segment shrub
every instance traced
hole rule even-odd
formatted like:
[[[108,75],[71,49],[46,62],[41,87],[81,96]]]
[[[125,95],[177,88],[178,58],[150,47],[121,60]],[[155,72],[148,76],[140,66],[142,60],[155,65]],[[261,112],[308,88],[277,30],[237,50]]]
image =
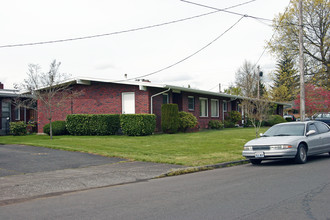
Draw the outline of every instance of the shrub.
[[[251,127],[252,126],[252,122],[251,121],[247,116],[244,121],[243,127]]]
[[[227,128],[234,128],[235,127],[235,123],[229,120],[225,120],[224,123],[224,127]]]
[[[68,133],[68,132],[66,128],[66,122],[64,121],[53,121],[52,124],[52,133],[54,136],[61,135],[67,135]],[[43,128],[43,132],[49,135],[50,135],[50,123],[46,124]]]
[[[71,115],[68,115],[66,119],[67,127],[68,132],[73,135],[109,135],[116,134],[120,127],[120,116],[117,114],[101,114],[97,115],[87,114],[75,114]]]
[[[179,120],[178,105],[176,104],[163,104],[161,110],[161,123],[162,131],[165,133],[175,133],[178,131],[179,125]]]
[[[19,136],[28,134],[27,133],[27,129],[26,131],[27,126],[25,122],[21,121],[17,122],[10,122],[10,133],[14,135],[15,136]]]
[[[122,114],[124,115],[120,115],[120,122],[121,128],[123,133],[130,136],[140,136],[151,135],[154,131],[156,127],[156,116],[153,114]]]
[[[193,114],[186,112],[182,111],[178,113],[179,119],[179,129],[184,132],[189,128],[193,128],[198,124],[197,119]]]
[[[278,115],[271,115],[268,120],[265,121],[264,125],[267,126],[272,126],[279,123],[286,122],[286,121],[282,116]]]
[[[293,121],[292,118],[288,117],[284,119],[288,122],[292,122]]]
[[[217,129],[219,130],[224,128],[224,124],[220,121],[216,120],[210,120],[208,124],[208,128],[213,129]]]
[[[242,120],[241,113],[237,111],[232,111],[230,112],[229,113],[229,117],[228,115],[227,120],[231,121],[231,122],[235,124],[233,125],[238,124],[236,123]]]

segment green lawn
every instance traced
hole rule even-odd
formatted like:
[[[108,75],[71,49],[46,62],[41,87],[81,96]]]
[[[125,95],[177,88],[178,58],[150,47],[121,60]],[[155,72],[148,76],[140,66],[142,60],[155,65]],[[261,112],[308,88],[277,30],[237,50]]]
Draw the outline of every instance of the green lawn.
[[[123,136],[55,136],[53,140],[50,140],[49,136],[30,135],[26,136],[0,136],[0,144],[17,144],[38,146],[73,151],[86,152],[106,156],[111,156],[140,161],[145,161],[176,164],[190,166],[194,166],[205,165],[244,159],[241,155],[243,146],[247,141],[253,139],[255,136],[254,128],[232,128],[234,129],[214,130],[210,130],[193,133],[165,134],[159,134],[148,136],[139,137]],[[267,128],[262,128],[260,132],[264,132]]]

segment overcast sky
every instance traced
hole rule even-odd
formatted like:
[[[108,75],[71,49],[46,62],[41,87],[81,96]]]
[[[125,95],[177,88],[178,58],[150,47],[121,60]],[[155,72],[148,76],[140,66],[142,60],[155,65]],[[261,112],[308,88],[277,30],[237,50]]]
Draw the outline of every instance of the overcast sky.
[[[124,79],[124,73],[130,78],[134,78],[154,72],[172,65],[188,57],[201,49],[217,38],[212,44],[188,59],[163,71],[143,78],[149,79],[154,83],[182,86],[214,91],[218,91],[219,82],[224,89],[235,80],[235,73],[245,60],[255,63],[263,52],[265,45],[265,41],[270,39],[274,30],[269,26],[271,22],[230,13],[219,12],[189,20],[137,31],[123,33],[88,39],[30,46],[6,47],[1,46],[67,39],[117,32],[164,23],[211,12],[216,10],[191,4],[178,0],[61,0],[54,1],[40,0],[11,0],[2,2],[0,9],[0,24],[1,30],[0,45],[0,82],[4,83],[6,89],[12,89],[14,83],[21,83],[26,76],[29,64],[39,64],[45,72],[49,69],[50,63],[55,59],[62,63],[60,71],[70,74],[74,77],[81,76],[119,80]],[[228,10],[229,11],[272,20],[279,13],[283,13],[290,0],[257,0]],[[194,2],[222,9],[249,1],[250,0],[194,0]],[[276,59],[266,52],[261,58],[258,64],[266,75],[275,68]],[[230,26],[234,27],[221,36]],[[232,26],[241,18],[237,25]]]

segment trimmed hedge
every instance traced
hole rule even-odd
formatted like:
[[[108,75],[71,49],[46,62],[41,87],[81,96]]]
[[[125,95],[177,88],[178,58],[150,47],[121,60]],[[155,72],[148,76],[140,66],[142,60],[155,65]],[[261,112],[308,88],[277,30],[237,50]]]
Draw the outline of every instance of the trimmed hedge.
[[[125,135],[134,136],[140,136],[151,135],[154,131],[156,127],[156,116],[153,114],[124,114],[120,115],[120,123],[122,131]]]
[[[112,135],[117,133],[120,127],[120,116],[117,114],[100,114],[96,115],[88,114],[75,114],[71,115],[68,115],[66,119],[67,128],[68,132],[72,135]]]
[[[179,125],[179,116],[178,105],[176,104],[163,104],[161,108],[161,123],[162,131],[165,133],[175,133],[178,131]]]
[[[182,111],[180,111],[179,114],[179,130],[183,131],[184,132],[189,128],[194,128],[198,123],[197,118],[191,113],[186,112]]]

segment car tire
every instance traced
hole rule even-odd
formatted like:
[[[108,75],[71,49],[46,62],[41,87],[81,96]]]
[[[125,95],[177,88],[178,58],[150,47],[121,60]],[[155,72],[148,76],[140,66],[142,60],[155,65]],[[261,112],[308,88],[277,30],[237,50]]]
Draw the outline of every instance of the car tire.
[[[306,146],[303,144],[299,144],[297,151],[297,153],[295,157],[295,162],[299,164],[303,164],[307,162],[307,153]]]
[[[252,163],[254,165],[260,165],[262,161],[261,159],[250,159],[250,163]]]

